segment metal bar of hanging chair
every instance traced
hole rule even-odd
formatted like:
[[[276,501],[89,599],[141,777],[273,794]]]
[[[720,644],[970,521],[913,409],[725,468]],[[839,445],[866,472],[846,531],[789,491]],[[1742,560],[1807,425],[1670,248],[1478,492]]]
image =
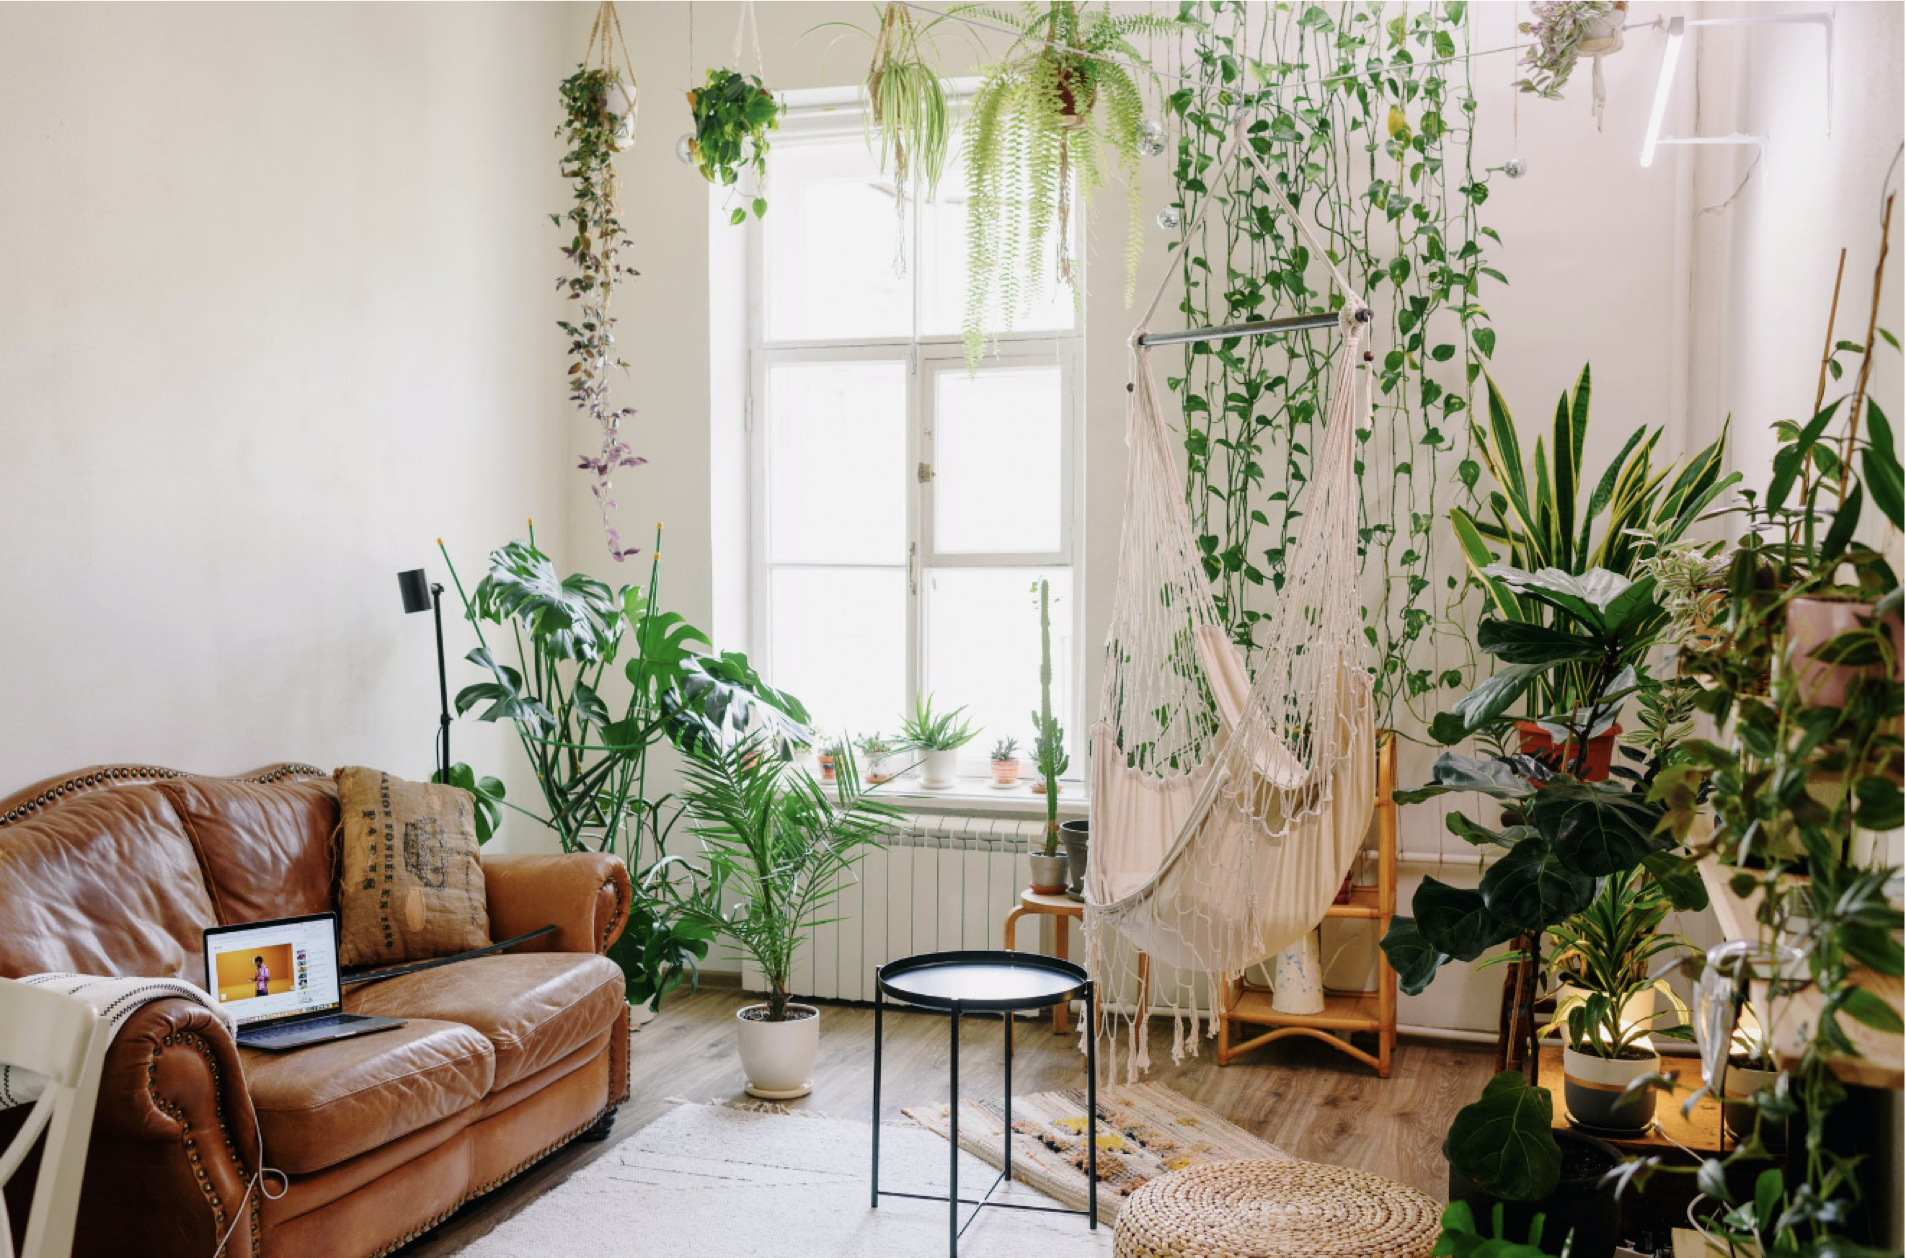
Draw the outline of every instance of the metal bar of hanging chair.
[[[1139,345],[1148,346],[1193,343],[1319,329],[1338,325],[1340,315],[1336,310],[1208,328],[1144,334],[1139,339]],[[1359,321],[1369,321],[1369,310],[1359,311]]]

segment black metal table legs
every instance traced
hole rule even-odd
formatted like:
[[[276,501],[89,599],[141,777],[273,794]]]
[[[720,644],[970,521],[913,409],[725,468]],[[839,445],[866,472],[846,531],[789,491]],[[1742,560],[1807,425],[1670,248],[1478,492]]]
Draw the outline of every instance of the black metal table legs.
[[[963,1007],[958,1001],[949,1007],[949,1180],[944,1200],[948,1209],[949,1257],[957,1258],[959,1237],[986,1206],[1064,1214],[1086,1214],[1090,1230],[1097,1227],[1096,1050],[1097,1013],[1094,986],[1088,982],[1083,987],[1086,1017],[1087,1117],[1085,1130],[1088,1201],[1086,1210],[994,1200],[992,1196],[1002,1183],[1012,1182],[1012,1069],[1014,1029],[1012,1010],[1001,1011],[1004,1024],[1004,1168],[984,1194],[976,1199],[959,1196],[959,1037]],[[879,1172],[884,1003],[877,987],[874,999],[874,1054],[872,1096],[872,1168],[870,1206],[877,1209],[882,1196],[934,1201],[943,1200],[939,1195],[880,1189]],[[962,1204],[974,1207],[963,1222],[959,1216]]]

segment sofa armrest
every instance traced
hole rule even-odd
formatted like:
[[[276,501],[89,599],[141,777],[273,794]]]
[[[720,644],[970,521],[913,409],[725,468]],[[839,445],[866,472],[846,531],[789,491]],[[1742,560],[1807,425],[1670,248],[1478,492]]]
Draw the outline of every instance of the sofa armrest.
[[[553,951],[605,953],[620,935],[629,916],[631,887],[626,865],[611,853],[583,852],[548,855],[486,855],[483,859],[491,937],[499,941],[554,924],[556,932],[520,946],[516,951]]]
[[[261,1160],[258,1128],[237,1048],[228,1029],[214,1014],[190,1000],[167,998],[144,1004],[120,1030],[105,1058],[82,1199],[75,1255],[128,1254],[205,1258],[242,1213],[225,1253],[234,1257],[258,1254],[261,1194],[245,1195]]]

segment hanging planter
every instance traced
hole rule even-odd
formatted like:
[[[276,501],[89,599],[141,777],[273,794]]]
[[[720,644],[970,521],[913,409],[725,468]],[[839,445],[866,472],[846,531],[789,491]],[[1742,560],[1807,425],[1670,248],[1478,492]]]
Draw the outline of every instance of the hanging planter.
[[[744,172],[753,171],[756,189],[747,206],[735,206],[730,212],[730,225],[742,224],[751,210],[757,219],[766,214],[765,186],[770,133],[777,129],[783,107],[760,78],[761,56],[752,3],[744,3],[735,41],[735,62],[740,63],[744,31],[753,30],[757,73],[751,76],[738,69],[711,68],[702,87],[686,93],[694,125],[686,146],[687,158],[711,185],[736,188]]]
[[[550,219],[571,233],[561,251],[570,271],[557,282],[577,309],[557,325],[569,339],[567,377],[572,404],[596,421],[602,437],[598,451],[580,456],[577,466],[593,476],[592,489],[611,557],[620,563],[637,550],[623,546],[612,519],[614,473],[645,463],[620,436],[620,423],[634,414],[633,408],[616,405],[611,396],[612,369],[626,370],[629,364],[615,355],[615,318],[611,303],[616,284],[638,273],[619,259],[630,242],[619,220],[619,189],[613,158],[633,144],[639,91],[614,6],[606,1],[598,8],[584,60],[560,86],[564,118],[557,132],[566,144],[560,170],[573,189],[570,208]]]
[[[1547,99],[1558,99],[1580,58],[1586,56],[1593,59],[1592,112],[1600,129],[1606,97],[1600,59],[1623,48],[1623,28],[1627,15],[1627,0],[1537,0],[1531,5],[1532,21],[1519,24],[1519,30],[1531,37],[1533,44],[1521,63],[1530,68],[1528,76],[1518,81],[1516,87]]]
[[[965,134],[968,193],[968,289],[963,331],[969,365],[976,363],[988,338],[1011,330],[1018,312],[1033,294],[1045,290],[1048,250],[1053,255],[1056,283],[1076,289],[1071,239],[1075,191],[1089,202],[1110,167],[1119,170],[1127,188],[1126,301],[1131,299],[1142,238],[1143,211],[1138,176],[1145,108],[1139,84],[1126,64],[1144,60],[1128,40],[1133,34],[1175,32],[1174,22],[1149,14],[1117,14],[1070,0],[1024,4],[1017,16],[969,4],[950,13],[977,12],[991,21],[1006,20],[1019,37],[1002,62],[988,73],[974,98]]]

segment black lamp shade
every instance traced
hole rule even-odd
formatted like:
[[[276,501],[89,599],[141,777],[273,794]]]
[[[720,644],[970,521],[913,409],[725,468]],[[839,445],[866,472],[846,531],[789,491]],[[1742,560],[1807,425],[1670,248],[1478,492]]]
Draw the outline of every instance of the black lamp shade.
[[[430,610],[433,605],[431,589],[424,569],[414,569],[398,573],[398,579],[405,612],[413,614]]]

